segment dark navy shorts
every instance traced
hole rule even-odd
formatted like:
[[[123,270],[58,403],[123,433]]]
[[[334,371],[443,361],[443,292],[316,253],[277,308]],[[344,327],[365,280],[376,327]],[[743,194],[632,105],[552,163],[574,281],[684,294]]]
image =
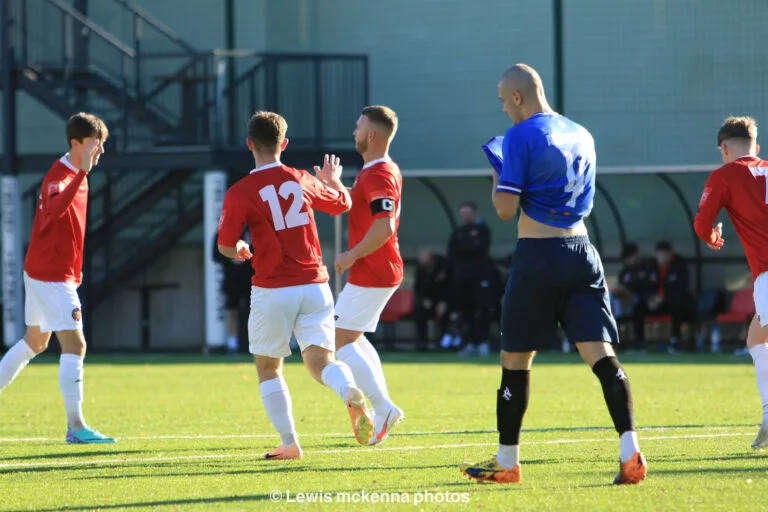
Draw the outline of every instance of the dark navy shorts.
[[[558,327],[562,328],[571,343],[593,341],[618,342],[618,332],[615,320],[611,312],[609,297],[605,282],[603,266],[599,255],[587,236],[519,240],[513,257],[502,306],[501,337],[503,350],[510,352],[527,352],[550,348],[558,338]]]

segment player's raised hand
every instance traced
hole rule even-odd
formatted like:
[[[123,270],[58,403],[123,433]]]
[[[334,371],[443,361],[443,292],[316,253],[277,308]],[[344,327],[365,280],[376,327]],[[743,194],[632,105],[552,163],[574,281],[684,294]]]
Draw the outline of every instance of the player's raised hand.
[[[239,240],[236,245],[236,249],[237,251],[235,257],[238,261],[245,261],[251,259],[253,256],[247,243],[241,240]]]
[[[90,172],[94,165],[95,160],[100,148],[101,140],[96,139],[89,143],[85,150],[82,161],[81,168],[86,174],[90,173]]]
[[[342,167],[340,163],[340,158],[333,155],[324,154],[324,161],[322,169],[318,166],[314,166],[314,169],[320,179],[326,182],[330,181],[333,179],[340,179],[342,172]]]
[[[723,247],[725,240],[722,236],[722,221],[715,226],[713,231],[716,236],[715,242],[707,244],[710,249],[715,250],[719,250]]]

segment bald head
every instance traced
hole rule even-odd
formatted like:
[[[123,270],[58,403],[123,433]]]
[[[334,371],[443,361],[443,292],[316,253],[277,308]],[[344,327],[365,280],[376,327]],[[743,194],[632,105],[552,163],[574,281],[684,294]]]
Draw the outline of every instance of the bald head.
[[[518,123],[539,112],[552,112],[547,102],[542,81],[538,73],[529,65],[518,63],[504,72],[498,85],[500,99],[504,104],[503,110],[512,118],[514,122]]]
[[[526,98],[539,96],[539,94],[544,95],[544,89],[542,81],[538,73],[531,67],[525,64],[519,63],[505,71],[501,78],[500,86],[506,89],[517,90]]]

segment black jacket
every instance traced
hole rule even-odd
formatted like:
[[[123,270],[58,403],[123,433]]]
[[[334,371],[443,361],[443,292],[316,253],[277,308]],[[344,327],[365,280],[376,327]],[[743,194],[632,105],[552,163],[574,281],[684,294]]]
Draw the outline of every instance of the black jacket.
[[[434,266],[430,269],[425,269],[420,264],[417,268],[414,289],[415,295],[420,299],[429,299],[435,302],[446,299],[448,292],[448,264],[446,258],[435,254],[434,259]]]
[[[619,283],[635,295],[642,299],[645,299],[656,293],[658,289],[657,278],[658,273],[655,262],[641,261],[636,264],[631,266],[625,265],[621,270],[619,274]]]
[[[489,253],[491,238],[490,231],[484,222],[480,221],[476,223],[459,227],[452,233],[448,248],[448,261],[452,279],[456,280],[487,279],[492,262]]]
[[[665,277],[662,278],[662,269],[657,265],[653,268],[651,279],[655,285],[655,293],[660,293],[663,283],[664,297],[665,301],[674,305],[681,304],[690,297],[690,279],[687,264],[684,258],[676,254],[674,254]]]

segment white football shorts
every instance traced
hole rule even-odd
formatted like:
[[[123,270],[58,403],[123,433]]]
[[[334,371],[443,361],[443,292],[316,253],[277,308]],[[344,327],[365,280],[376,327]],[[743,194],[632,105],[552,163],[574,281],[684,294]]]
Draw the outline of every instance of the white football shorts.
[[[70,330],[82,330],[82,319],[81,304],[77,291],[77,284],[69,282],[46,282],[33,279],[25,271],[23,276],[25,288],[25,322],[27,326],[38,326],[42,332],[54,332]]]
[[[320,346],[330,351],[335,351],[335,335],[333,297],[328,283],[315,283],[306,285],[278,288],[264,288],[252,286],[250,312],[248,324],[250,352],[254,355],[278,358],[291,356],[290,344],[291,334],[293,332],[302,352],[310,345]]]
[[[754,285],[753,294],[757,316],[761,326],[764,327],[768,326],[768,272],[763,272],[755,279]]]
[[[382,288],[362,287],[347,283],[339,294],[335,309],[335,324],[337,328],[360,332],[375,332],[382,312],[390,299],[398,287]]]

